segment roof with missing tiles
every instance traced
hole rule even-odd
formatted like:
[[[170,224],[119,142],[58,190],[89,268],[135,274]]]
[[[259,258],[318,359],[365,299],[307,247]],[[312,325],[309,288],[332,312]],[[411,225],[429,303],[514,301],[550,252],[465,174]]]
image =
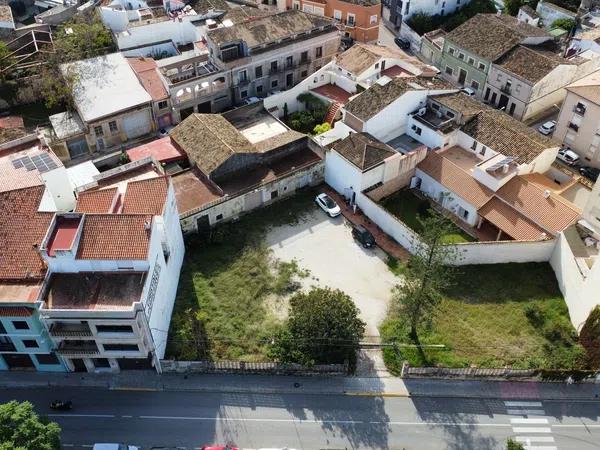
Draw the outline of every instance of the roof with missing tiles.
[[[509,72],[529,82],[534,83],[539,81],[560,65],[575,65],[579,60],[572,60],[564,58],[559,55],[549,51],[539,48],[521,45],[517,45],[494,63],[496,65]]]
[[[362,171],[366,171],[378,165],[388,158],[397,154],[392,148],[378,140],[369,133],[352,133],[345,138],[334,145],[333,149]]]

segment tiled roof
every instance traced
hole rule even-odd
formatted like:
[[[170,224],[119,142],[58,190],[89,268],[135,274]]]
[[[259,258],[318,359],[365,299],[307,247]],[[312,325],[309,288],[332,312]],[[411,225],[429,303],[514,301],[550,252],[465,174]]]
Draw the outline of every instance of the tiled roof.
[[[85,217],[76,258],[81,259],[124,260],[145,260],[147,257],[151,231],[149,227],[152,221],[152,216],[143,214],[92,214]]]
[[[163,163],[179,160],[186,159],[185,154],[180,150],[174,144],[169,136],[167,136],[126,150],[126,151],[130,161],[133,162],[144,158],[150,156],[157,161]]]
[[[600,71],[597,71],[589,75],[580,79],[566,87],[567,90],[600,106]]]
[[[326,17],[308,14],[298,10],[289,10],[283,12],[242,22],[236,26],[220,28],[208,31],[208,38],[218,45],[241,40],[250,48],[275,42],[279,40],[326,26],[333,26],[333,20]]]
[[[124,198],[123,207],[123,214],[143,214],[162,215],[167,196],[169,185],[169,177],[159,177],[157,178],[147,179],[128,183]]]
[[[543,237],[544,229],[537,225],[532,221],[499,198],[494,196],[478,211],[479,214],[511,237],[516,240],[539,240]]]
[[[408,55],[402,51],[384,46],[360,43],[356,43],[351,47],[336,58],[336,65],[356,75],[360,74],[383,58],[390,58],[404,60],[418,67],[429,68],[429,67],[417,59]]]
[[[519,21],[514,17],[505,15],[487,14],[477,14],[449,33],[446,39],[461,48],[489,61],[495,60],[527,37],[551,37],[548,33],[541,29]]]
[[[412,90],[454,89],[453,87],[445,81],[434,77],[416,77],[412,78],[394,78],[383,85],[377,82],[357,96],[345,105],[345,109],[353,115],[365,121],[374,116],[405,93]]]
[[[79,193],[75,212],[88,213],[110,213],[118,189],[115,187],[106,189],[90,191],[86,191]]]
[[[135,73],[144,88],[152,98],[153,101],[158,101],[170,97],[159,75],[156,62],[152,58],[140,57],[127,57],[127,61]]]
[[[368,170],[380,164],[387,158],[396,154],[392,148],[378,140],[369,133],[352,133],[334,145],[333,149],[354,165],[363,171]]]
[[[493,196],[493,192],[474,178],[468,173],[448,159],[443,157],[435,151],[430,151],[428,156],[416,167],[440,183],[469,203],[473,205],[477,209],[484,205]]]
[[[236,153],[251,153],[257,151],[255,147],[228,121],[222,116],[218,114],[192,114],[178,125],[170,132],[170,136],[197,166],[201,170],[208,175]]]
[[[54,214],[38,212],[38,208],[44,192],[44,186],[35,186],[0,193],[0,280],[19,280],[29,278],[44,278],[45,268],[34,246],[41,244]]]
[[[507,156],[513,156],[519,164],[531,163],[536,157],[546,149],[558,147],[557,143],[543,136],[533,129],[503,112],[487,107],[460,128],[463,132],[497,152]]]
[[[457,93],[444,94],[432,96],[431,98],[438,103],[454,111],[461,113],[466,118],[472,117],[481,111],[486,108],[482,103],[475,100],[471,97],[462,92],[455,92]]]
[[[551,52],[539,48],[520,45],[517,45],[497,60],[495,64],[505,70],[523,79],[532,83],[536,83],[560,65],[573,65],[574,62]]]
[[[185,3],[190,4],[196,13],[200,15],[206,15],[210,10],[222,11],[226,11],[231,9],[225,0],[192,0]]]
[[[56,167],[62,167],[63,165],[53,152],[43,149],[37,142],[32,144],[31,148],[17,151],[11,150],[0,152],[0,192],[41,185],[45,184],[37,167],[31,169],[22,164],[15,163],[15,160],[26,158],[28,157],[36,159],[41,156],[48,159],[54,163]]]
[[[522,213],[530,219],[547,230],[554,233],[560,232],[579,219],[581,212],[577,210],[575,206],[568,204],[566,200],[559,199],[559,196],[549,192],[546,198],[544,194],[544,189],[534,183],[530,182],[523,176],[516,176],[499,189],[496,194],[515,209]]]

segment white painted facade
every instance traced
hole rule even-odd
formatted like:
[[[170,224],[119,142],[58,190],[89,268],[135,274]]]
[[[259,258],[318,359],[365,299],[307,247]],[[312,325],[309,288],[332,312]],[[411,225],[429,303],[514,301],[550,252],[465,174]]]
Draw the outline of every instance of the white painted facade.
[[[167,20],[169,21],[157,22],[146,25],[139,25],[135,27],[130,27],[125,30],[115,33],[118,49],[129,49],[135,47],[146,46],[156,43],[166,41],[171,41],[177,45],[184,45],[201,40],[202,38],[201,28],[197,27],[188,20],[178,21]]]
[[[413,15],[420,12],[431,16],[434,15],[448,15],[454,12],[458,9],[469,3],[469,0],[449,0],[445,1],[441,0],[405,0],[398,3],[398,8],[401,8],[403,22],[407,21]]]
[[[554,21],[560,19],[576,19],[576,13],[566,10],[551,3],[540,0],[537,5],[536,12],[539,16],[541,25],[546,29],[550,29]]]

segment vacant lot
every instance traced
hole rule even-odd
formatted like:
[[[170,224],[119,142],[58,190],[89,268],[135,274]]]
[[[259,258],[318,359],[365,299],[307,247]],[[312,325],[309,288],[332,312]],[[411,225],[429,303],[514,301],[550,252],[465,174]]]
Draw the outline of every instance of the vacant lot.
[[[466,367],[473,364],[482,367],[503,367],[507,365],[517,368],[542,367],[574,367],[579,365],[582,349],[576,341],[575,332],[570,323],[566,305],[559,290],[552,270],[548,264],[531,263],[472,266],[465,266],[459,269],[454,287],[445,292],[440,308],[433,320],[431,330],[419,333],[422,344],[445,344],[448,350],[402,350],[398,353],[388,349],[383,353],[389,369],[398,372],[404,359],[415,365],[433,365],[440,364],[452,367]],[[385,340],[412,344],[406,325],[396,312],[392,311],[381,328],[381,333]]]
[[[429,202],[416,196],[409,190],[402,190],[386,198],[382,204],[388,211],[398,218],[416,232],[421,233],[423,228],[421,223],[418,219],[419,216],[424,217],[430,216],[434,212],[430,207]],[[466,233],[457,226],[452,223],[452,231],[444,236],[443,242],[448,244],[474,241],[475,239]]]

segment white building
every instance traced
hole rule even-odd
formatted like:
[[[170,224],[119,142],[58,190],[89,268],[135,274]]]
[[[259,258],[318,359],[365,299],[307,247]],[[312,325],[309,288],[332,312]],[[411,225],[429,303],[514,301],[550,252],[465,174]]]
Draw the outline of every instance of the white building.
[[[155,368],[160,372],[160,360],[164,357],[170,320],[175,298],[184,251],[183,241],[174,190],[169,178],[148,172],[138,180],[122,181],[123,171],[117,171],[121,178],[107,176],[95,182],[97,189],[80,192],[75,212],[55,215],[40,250],[49,268],[42,296],[41,317],[69,370],[78,371],[116,371],[135,368]]]

